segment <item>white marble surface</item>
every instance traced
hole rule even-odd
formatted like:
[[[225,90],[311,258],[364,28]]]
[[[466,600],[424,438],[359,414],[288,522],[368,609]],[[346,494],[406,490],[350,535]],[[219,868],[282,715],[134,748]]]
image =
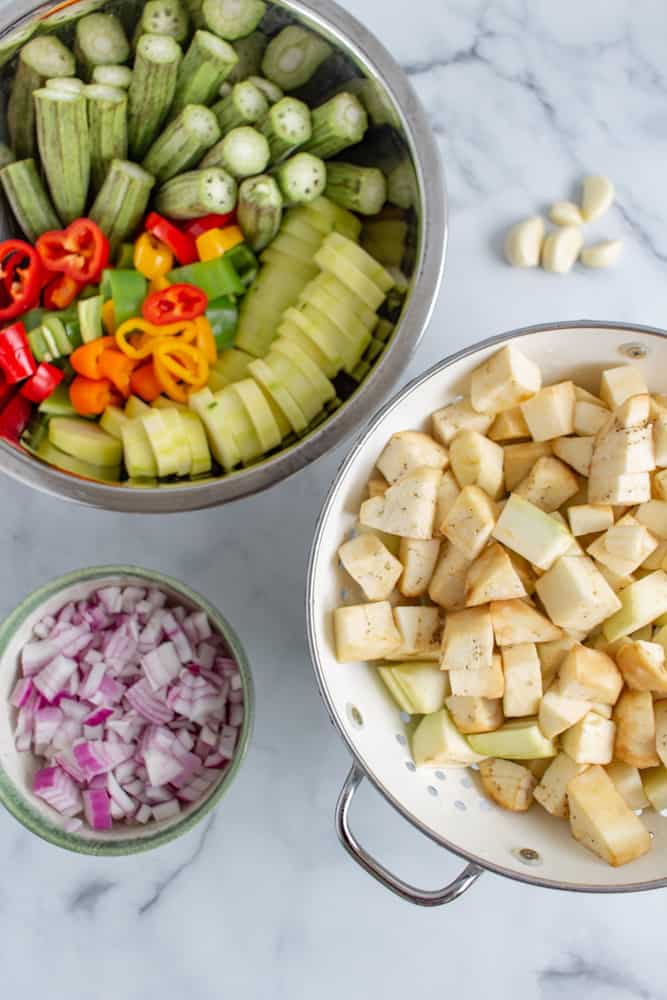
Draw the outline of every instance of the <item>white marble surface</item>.
[[[667,996],[664,963],[664,893],[605,898],[548,893],[486,875],[463,899],[443,911],[420,911],[389,895],[347,859],[335,840],[331,811],[349,760],[319,701],[305,646],[302,601],[305,565],[316,512],[346,446],[273,491],[229,508],[167,518],[113,515],[67,506],[1,479],[2,560],[0,614],[47,578],[85,564],[132,561],[173,573],[210,596],[237,626],[254,667],[258,706],[254,741],[241,776],[210,822],[175,844],[141,858],[98,860],[70,856],[36,840],[6,815],[0,815],[0,948],[2,995],[57,1000],[141,1000],[158,994],[170,1000],[211,1000],[236,994],[244,1000],[332,1000],[341,996],[403,998],[417,989],[475,1000],[481,996],[645,1000]],[[347,1],[406,66],[430,113],[446,164],[451,204],[450,241],[445,283],[433,322],[405,378],[462,345],[520,325],[555,319],[606,318],[665,326],[667,95],[667,41],[663,0],[559,0],[414,0],[406,24],[406,5],[380,0]],[[567,278],[509,270],[497,258],[498,235],[509,222],[571,192],[583,171],[607,171],[618,185],[618,204],[595,233],[625,238],[623,263],[614,273],[578,271]],[[433,887],[453,876],[460,864],[410,830],[369,790],[355,806],[355,823],[370,847],[406,876]]]

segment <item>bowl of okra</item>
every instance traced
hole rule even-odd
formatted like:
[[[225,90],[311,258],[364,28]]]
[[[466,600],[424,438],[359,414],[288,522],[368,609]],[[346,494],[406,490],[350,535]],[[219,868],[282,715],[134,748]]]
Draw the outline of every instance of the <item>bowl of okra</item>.
[[[214,506],[263,490],[312,462],[365,422],[399,376],[428,323],[440,283],[446,244],[446,198],[438,154],[425,114],[401,69],[370,32],[330,1],[269,3],[262,0],[151,0],[141,3],[78,0],[64,5],[16,3],[0,35],[0,83],[5,97],[0,166],[0,466],[12,477],[47,493],[101,508],[133,512],[170,512]]]

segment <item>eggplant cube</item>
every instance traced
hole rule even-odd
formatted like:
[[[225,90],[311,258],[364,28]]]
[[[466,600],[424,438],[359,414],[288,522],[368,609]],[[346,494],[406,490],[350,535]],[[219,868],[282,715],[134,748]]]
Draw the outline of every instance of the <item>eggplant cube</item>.
[[[654,712],[656,739],[656,751],[662,764],[667,766],[667,701],[662,700],[654,703]]]
[[[667,501],[655,499],[646,502],[640,505],[635,515],[638,522],[642,524],[655,536],[659,539],[667,539]]]
[[[498,654],[493,654],[491,666],[480,669],[458,669],[448,670],[451,689],[453,695],[485,698],[490,699],[499,699],[503,697],[505,684],[501,658]]]
[[[628,687],[634,690],[657,692],[667,694],[667,670],[665,666],[665,651],[662,645],[651,641],[626,641],[619,650],[616,657],[619,668]]]
[[[477,412],[468,400],[462,400],[446,406],[432,414],[431,420],[433,435],[441,444],[448,446],[459,432],[463,430],[470,430],[485,434],[490,429],[494,416],[484,413]]]
[[[521,405],[522,412],[534,441],[539,442],[547,441],[572,434],[574,430],[575,393],[573,382],[566,381],[543,389],[529,400]]]
[[[362,524],[375,529],[399,536],[422,539],[432,539],[433,533],[437,493],[442,471],[433,468],[423,467],[410,473],[388,488],[384,496],[371,498],[362,503],[360,511],[360,520]]]
[[[552,622],[567,630],[588,632],[607,619],[622,607],[621,602],[590,559],[579,556],[563,556],[536,582],[536,590]]]
[[[534,797],[547,812],[559,818],[567,819],[569,815],[567,789],[570,781],[584,770],[586,765],[576,763],[568,754],[561,752],[549,765],[534,791]]]
[[[527,476],[539,458],[552,455],[552,445],[548,442],[533,442],[529,441],[516,444],[505,445],[503,449],[504,453],[504,469],[505,487],[508,492],[512,492]]]
[[[651,693],[647,691],[640,691],[625,689],[616,705],[613,716],[616,726],[616,735],[614,753],[616,759],[641,769],[658,765],[660,761],[656,747],[656,731],[654,709]]]
[[[526,767],[507,760],[497,759],[487,759],[480,764],[479,769],[482,786],[487,795],[498,805],[510,811],[521,812],[528,810],[533,802],[533,792],[537,782],[530,770]]]
[[[415,730],[412,737],[412,752],[415,764],[419,766],[465,766],[483,761],[484,757],[473,750],[464,736],[459,732],[445,707],[434,713],[425,715]]]
[[[562,437],[553,441],[553,452],[556,456],[582,476],[589,477],[594,449],[594,437]]]
[[[493,537],[502,544],[521,555],[531,563],[541,569],[547,569],[570,548],[572,537],[567,528],[522,497],[512,494],[508,500],[493,530]]]
[[[441,527],[442,534],[470,560],[475,559],[485,547],[495,526],[497,513],[494,504],[485,492],[477,486],[469,485],[464,487],[449,511]]]
[[[526,643],[535,643],[551,641],[561,638],[563,632],[531,605],[522,599],[494,601],[489,606],[496,644],[502,647]]]
[[[434,468],[442,471],[448,466],[448,451],[427,434],[414,431],[403,431],[393,434],[377,461],[377,467],[388,482],[393,485],[405,476],[421,468]]]
[[[338,554],[344,568],[362,589],[366,598],[371,601],[384,600],[390,595],[403,571],[402,563],[393,556],[377,536],[370,534],[357,536],[339,547]]]
[[[562,462],[557,458],[550,456],[544,456],[539,458],[528,475],[515,489],[515,495],[521,496],[546,513],[557,511],[566,501],[577,493],[579,489],[579,481],[576,475]]]
[[[477,558],[468,569],[465,585],[465,606],[478,606],[496,600],[503,600],[526,596],[525,588],[510,558],[501,545],[492,542]]]
[[[442,643],[442,656],[441,665],[443,670],[461,670],[472,671],[491,668],[492,664],[494,640],[491,617],[487,608],[473,608],[447,614]]]
[[[556,687],[552,687],[546,692],[541,701],[539,711],[539,726],[546,738],[553,739],[580,721],[590,710],[590,704],[582,699],[573,699],[562,695]]]
[[[437,492],[435,521],[434,526],[436,535],[439,536],[443,535],[442,526],[451,508],[459,495],[461,491],[451,470],[446,470],[443,474]]]
[[[465,591],[467,575],[471,562],[457,547],[448,542],[445,542],[428,588],[429,597],[435,603],[449,611],[463,607],[465,600]]]
[[[450,455],[451,467],[458,483],[462,488],[469,485],[479,486],[491,499],[499,499],[503,492],[503,473],[504,453],[502,447],[474,430],[461,430],[450,444]]]
[[[612,721],[605,719],[597,713],[590,711],[578,722],[561,736],[561,744],[564,751],[577,763],[584,764],[607,764],[612,761],[614,754],[615,725]]]
[[[542,379],[540,368],[515,347],[511,345],[502,349],[475,369],[471,377],[471,402],[475,410],[481,413],[494,414],[514,407],[535,395],[541,389]]]
[[[632,811],[646,809],[650,804],[645,794],[640,773],[637,768],[619,761],[615,761],[608,765],[605,769],[619,793]]]
[[[513,441],[526,439],[530,437],[530,433],[521,410],[519,406],[499,413],[488,431],[488,436],[492,441],[501,442]]]
[[[544,736],[535,719],[522,719],[505,723],[502,727],[491,733],[470,735],[467,740],[473,749],[487,757],[499,757],[517,760],[530,760],[554,757],[557,752],[554,742]]]
[[[663,468],[667,467],[667,413],[659,415],[655,420],[653,427],[655,460],[657,468]]]
[[[411,714],[428,714],[438,711],[444,706],[448,688],[448,675],[442,672],[436,664],[425,662],[408,662],[377,668],[380,674],[392,693],[398,690],[400,694],[399,707]]]
[[[614,506],[627,506],[644,503],[651,498],[651,480],[648,472],[629,474],[611,475],[604,473],[592,472],[588,482],[588,501],[593,504],[610,504]]]
[[[600,384],[600,397],[612,410],[620,406],[630,397],[648,393],[646,382],[642,374],[638,368],[631,366],[618,366],[620,367],[603,371]]]
[[[611,505],[601,505],[583,504],[569,507],[567,512],[571,533],[576,537],[605,531],[614,525],[614,514]]]
[[[400,543],[399,557],[403,570],[399,585],[400,592],[407,597],[419,597],[426,593],[437,562],[441,544],[438,539],[426,540],[402,538]]]
[[[399,606],[394,608],[393,613],[396,626],[400,634],[401,640],[399,647],[386,655],[388,659],[407,659],[440,660],[440,645],[442,637],[442,626],[439,609],[432,606],[416,606]]]
[[[577,643],[566,655],[559,669],[559,692],[567,697],[601,703],[610,706],[616,703],[623,687],[623,676],[610,656],[602,651],[589,648]]]
[[[581,436],[595,436],[605,424],[609,415],[609,411],[602,406],[586,401],[575,401],[574,424],[574,433]]]
[[[620,609],[605,621],[603,631],[607,640],[611,642],[635,632],[667,612],[667,574],[661,570],[657,570],[628,586],[619,593]]]
[[[503,700],[503,711],[506,718],[537,715],[542,694],[542,678],[539,660],[534,643],[529,642],[502,648],[502,657],[505,682]]]
[[[569,819],[573,837],[612,866],[619,866],[636,859],[649,851],[651,843],[649,833],[618,792],[611,779],[601,766],[592,766],[573,778],[568,786]]]
[[[490,699],[482,697],[451,695],[446,698],[446,705],[459,731],[465,734],[472,734],[493,731],[502,726],[504,720],[501,699]]]
[[[359,605],[339,607],[334,612],[334,628],[336,643],[336,654],[339,662],[351,662],[361,660],[375,660],[384,658],[401,644],[401,636],[395,624],[391,605],[386,601]]]

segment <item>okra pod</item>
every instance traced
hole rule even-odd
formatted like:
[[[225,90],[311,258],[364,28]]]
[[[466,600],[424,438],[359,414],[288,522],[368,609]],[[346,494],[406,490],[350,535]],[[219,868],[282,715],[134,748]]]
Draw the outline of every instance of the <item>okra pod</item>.
[[[138,161],[145,155],[158,134],[167,116],[175,93],[182,51],[174,39],[167,36],[146,34],[138,41],[133,72],[128,94],[128,143],[130,155]]]
[[[237,209],[237,219],[247,243],[254,251],[259,252],[271,242],[278,232],[282,219],[283,199],[278,184],[270,175],[261,175],[245,179],[239,187]]]
[[[235,83],[240,82],[252,76],[260,74],[262,61],[269,39],[263,32],[258,30],[244,38],[238,39],[232,43],[238,58],[238,62],[230,74],[228,82]]]
[[[288,159],[275,169],[274,174],[280,187],[284,199],[287,204],[298,204],[313,201],[323,193],[326,186],[327,168],[323,161],[309,153],[301,152]]]
[[[387,196],[387,183],[384,174],[377,168],[360,166],[342,162],[332,162],[327,164],[327,182],[325,194],[330,200],[346,209],[365,215],[374,215],[381,211]]]
[[[341,92],[312,111],[312,135],[302,149],[324,159],[328,159],[348,147],[357,144],[365,135],[368,125],[367,113],[357,97],[348,92]]]
[[[216,116],[222,132],[224,134],[241,125],[251,125],[263,118],[270,108],[267,99],[257,87],[249,81],[243,81],[234,85],[230,94],[213,105],[212,109]]]
[[[89,217],[98,224],[108,237],[113,252],[126,239],[133,235],[146,210],[151,191],[155,182],[154,177],[138,165],[126,160],[114,160],[111,164],[103,184],[89,212]]]
[[[174,39],[179,45],[184,43],[188,35],[189,21],[188,12],[179,0],[148,0],[144,7],[134,35],[135,45],[144,34],[152,34],[168,36]]]
[[[15,162],[16,158],[12,150],[4,143],[0,142],[0,170],[9,164]]]
[[[268,165],[270,154],[269,146],[265,137],[255,129],[249,126],[242,126],[232,130],[208,152],[202,161],[202,166],[222,166],[237,179],[256,175],[262,173]]]
[[[170,113],[173,118],[188,104],[199,104],[208,105],[218,93],[221,85],[237,62],[237,56],[230,44],[208,31],[198,30],[194,35],[189,47],[180,65],[175,95]]]
[[[56,211],[64,223],[69,223],[84,215],[90,178],[90,146],[87,117],[86,98],[81,94],[69,93],[43,88],[34,92],[38,145],[42,165]]]
[[[227,171],[218,166],[186,172],[166,182],[158,191],[155,204],[158,212],[170,218],[179,220],[196,218],[212,213],[224,214],[233,211],[236,203],[237,188],[236,181]]]
[[[91,164],[91,186],[94,193],[101,187],[112,160],[117,159],[124,160],[127,156],[127,94],[123,90],[98,84],[88,85],[85,91],[87,106]]]
[[[202,7],[202,15],[207,28],[220,37],[231,41],[243,38],[251,34],[258,25],[266,11],[267,6],[264,0],[203,0]]]
[[[37,150],[36,138],[35,113],[33,93],[44,86],[47,79],[54,77],[73,77],[77,69],[73,54],[55,37],[49,36],[35,38],[24,45],[20,52],[11,88],[7,111],[7,121],[11,146],[19,159],[31,158]]]
[[[96,65],[123,64],[129,59],[130,47],[121,22],[115,15],[96,12],[83,17],[77,22],[75,40],[75,54],[89,80]]]
[[[143,162],[143,167],[157,179],[163,182],[197,164],[203,156],[220,138],[220,130],[215,114],[203,105],[188,105],[181,112],[167,127],[150,148]]]
[[[58,229],[62,226],[39,175],[34,159],[26,159],[5,165],[0,171],[0,181],[5,194],[18,223],[29,241],[34,243],[43,232]]]
[[[276,163],[292,153],[310,139],[311,133],[311,115],[309,107],[303,102],[291,97],[284,97],[272,106],[264,119],[259,123],[258,127],[267,139],[271,155],[271,162]]]
[[[274,104],[281,100],[285,95],[281,88],[271,81],[263,77],[256,75],[252,75],[247,78],[263,93],[270,105]]]
[[[86,84],[77,77],[54,77],[48,79],[45,83],[46,89],[51,89],[80,94],[84,91]]]
[[[107,86],[111,86],[128,91],[133,77],[132,71],[128,66],[111,64],[113,65],[100,65],[95,67],[92,74],[92,82]]]
[[[390,203],[406,210],[416,204],[418,189],[414,167],[410,159],[406,158],[390,171],[387,177],[387,198]]]
[[[332,53],[331,45],[314,33],[297,25],[289,25],[277,34],[269,43],[263,58],[262,67],[263,75],[273,81],[285,91],[293,90],[307,83],[319,67]]]

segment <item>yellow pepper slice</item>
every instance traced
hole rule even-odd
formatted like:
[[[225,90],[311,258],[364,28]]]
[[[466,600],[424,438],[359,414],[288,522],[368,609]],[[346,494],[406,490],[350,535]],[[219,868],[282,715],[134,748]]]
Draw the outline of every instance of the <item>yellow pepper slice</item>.
[[[208,261],[223,256],[225,252],[231,249],[245,240],[243,234],[239,226],[230,226],[223,229],[215,228],[205,231],[196,240],[196,244],[200,261]]]
[[[175,343],[176,338],[162,338],[155,343],[153,360],[156,377],[166,395],[175,401],[186,402],[189,391],[201,388],[207,384],[209,373],[208,362],[202,352],[195,346],[182,342]]]
[[[210,364],[213,364],[217,359],[217,349],[213,332],[210,322],[204,314],[194,320],[194,325],[196,333],[194,340],[198,349],[200,349]]]
[[[180,334],[193,339],[197,335],[193,322],[187,321],[160,326],[150,323],[139,316],[126,321],[115,332],[116,343],[120,350],[129,357],[138,360],[145,358],[153,352],[154,347],[153,338],[168,338]],[[132,343],[129,338],[138,334],[143,335],[138,342]]]
[[[157,291],[163,291],[171,286],[171,282],[163,275],[159,275],[151,279],[149,286],[149,293],[153,293]]]
[[[144,232],[138,238],[134,247],[134,267],[149,280],[166,275],[173,267],[174,259],[171,250],[162,242],[148,232]]]
[[[115,307],[112,299],[108,299],[103,305],[101,314],[103,326],[107,335],[114,336],[116,327],[115,318]]]
[[[176,402],[186,403],[188,398],[188,389],[177,381],[164,365],[159,356],[155,355],[153,362],[154,370],[156,378],[164,394]]]

